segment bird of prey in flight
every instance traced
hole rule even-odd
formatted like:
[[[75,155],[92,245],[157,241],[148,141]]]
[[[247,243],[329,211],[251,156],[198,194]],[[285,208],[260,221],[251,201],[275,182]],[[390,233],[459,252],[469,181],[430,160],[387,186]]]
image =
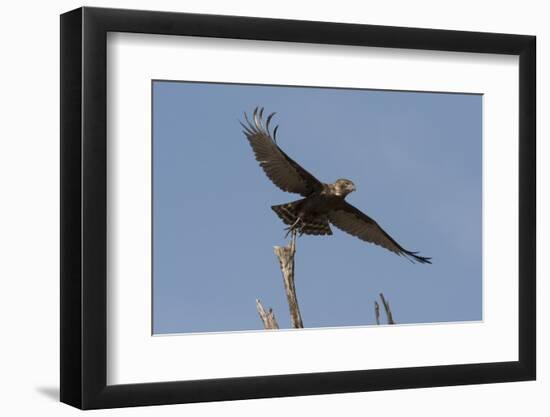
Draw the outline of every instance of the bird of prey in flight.
[[[267,176],[275,185],[284,191],[299,194],[305,198],[284,204],[276,205],[271,207],[287,226],[288,232],[312,235],[332,235],[331,224],[345,232],[364,241],[376,244],[394,253],[405,257],[414,262],[431,263],[431,258],[420,256],[415,252],[406,250],[379,226],[377,222],[344,200],[347,195],[356,190],[353,182],[347,179],[339,179],[331,184],[321,182],[292,159],[277,145],[276,138],[278,126],[271,133],[270,123],[275,113],[271,113],[263,123],[263,109],[255,108],[251,122],[245,112],[244,116],[246,124],[241,122],[243,131],[251,146],[257,160]]]

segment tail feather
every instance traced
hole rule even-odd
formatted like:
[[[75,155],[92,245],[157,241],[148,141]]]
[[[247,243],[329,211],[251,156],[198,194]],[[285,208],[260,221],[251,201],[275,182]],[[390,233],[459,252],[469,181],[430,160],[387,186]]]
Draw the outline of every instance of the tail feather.
[[[318,221],[306,221],[301,228],[301,232],[305,234],[312,235],[332,235],[332,231],[329,226],[328,221],[316,220]]]
[[[328,218],[324,217],[318,217],[312,218],[308,217],[302,218],[300,222],[296,223],[299,217],[298,204],[301,201],[296,201],[279,205],[271,206],[272,209],[285,224],[291,226],[296,224],[297,230],[301,233],[311,235],[332,235],[332,231],[328,222]]]
[[[293,225],[298,218],[298,214],[294,203],[288,203],[279,205],[275,205],[271,207],[272,209],[286,225]]]

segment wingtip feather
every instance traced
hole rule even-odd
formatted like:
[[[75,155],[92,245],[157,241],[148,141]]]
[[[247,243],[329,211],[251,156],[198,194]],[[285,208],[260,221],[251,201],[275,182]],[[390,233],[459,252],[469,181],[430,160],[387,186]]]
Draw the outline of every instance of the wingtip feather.
[[[414,252],[406,251],[405,253],[409,259],[410,259],[415,262],[417,262],[423,264],[432,264],[431,259],[433,258],[429,257],[425,257],[416,254],[419,252]]]

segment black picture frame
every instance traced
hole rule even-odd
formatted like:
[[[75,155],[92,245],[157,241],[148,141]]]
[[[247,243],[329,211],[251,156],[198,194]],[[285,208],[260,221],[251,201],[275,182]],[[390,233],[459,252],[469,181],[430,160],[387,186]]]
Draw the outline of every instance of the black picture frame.
[[[287,20],[163,12],[92,8],[84,7],[61,15],[61,310],[61,401],[82,409],[89,409],[289,396],[533,380],[536,376],[536,109],[536,38],[531,36]],[[107,386],[106,299],[107,192],[106,99],[106,40],[108,32],[121,32],[312,43],[518,55],[519,61],[519,361],[507,362],[282,375],[120,385]]]

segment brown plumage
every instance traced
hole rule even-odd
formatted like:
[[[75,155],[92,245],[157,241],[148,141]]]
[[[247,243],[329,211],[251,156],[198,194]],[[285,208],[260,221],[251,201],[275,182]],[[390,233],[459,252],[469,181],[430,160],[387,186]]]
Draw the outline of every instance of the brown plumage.
[[[270,124],[275,113],[269,114],[264,125],[263,109],[255,108],[251,122],[245,112],[245,123],[241,123],[243,131],[251,146],[257,160],[267,176],[275,185],[284,191],[300,194],[305,198],[285,204],[271,206],[285,224],[289,226],[288,230],[311,235],[332,235],[331,224],[345,232],[367,242],[373,243],[401,256],[420,263],[431,263],[430,258],[417,255],[417,252],[408,251],[401,246],[371,218],[344,200],[347,195],[356,190],[352,181],[345,179],[338,179],[332,184],[322,183],[288,156],[276,143],[277,126],[271,133]]]

